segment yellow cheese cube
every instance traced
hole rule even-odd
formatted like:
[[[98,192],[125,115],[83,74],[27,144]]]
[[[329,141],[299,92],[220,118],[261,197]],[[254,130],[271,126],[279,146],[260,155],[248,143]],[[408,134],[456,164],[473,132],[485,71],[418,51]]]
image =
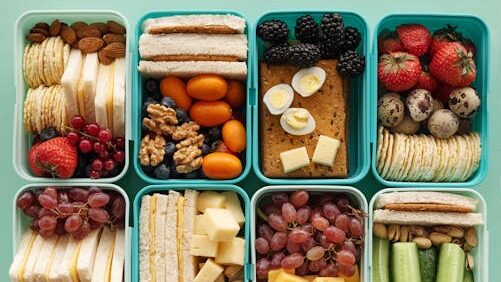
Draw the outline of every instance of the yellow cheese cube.
[[[331,167],[334,165],[334,161],[336,157],[338,150],[340,146],[340,141],[336,139],[322,135],[320,135],[319,139],[315,148],[312,160],[315,163]]]
[[[317,277],[311,282],[344,282],[344,278],[338,277]]]
[[[196,282],[212,282],[216,281],[221,273],[223,273],[224,268],[215,263],[212,259],[208,259],[201,269],[200,270],[193,281]]]
[[[220,193],[212,191],[202,191],[198,197],[197,202],[197,208],[199,212],[204,213],[207,208],[224,208],[226,199],[225,196]]]
[[[217,255],[215,259],[216,263],[226,265],[244,265],[245,243],[245,239],[236,237],[233,240],[225,242],[220,242]]]
[[[207,208],[204,215],[205,217],[207,234],[210,240],[215,241],[231,241],[238,233],[240,229],[239,225],[229,211],[225,209],[215,208]]]
[[[302,277],[291,274],[288,273],[284,271],[285,272],[281,272],[276,279],[275,282],[308,282],[308,280]]]
[[[225,282],[225,277],[223,273],[222,273],[216,278],[215,282]]]
[[[295,274],[295,269],[289,269],[277,268],[279,269],[275,269],[269,270],[268,275],[268,282],[276,282],[277,277],[281,274],[279,273],[286,272],[291,274]]]
[[[192,235],[192,237],[190,247],[190,255],[204,257],[214,257],[217,255],[218,249],[218,242],[213,241],[209,240],[208,236],[206,235]]]
[[[317,276],[315,275],[308,275],[303,277],[308,280],[310,282],[315,281],[313,280],[317,278]]]
[[[201,235],[207,235],[206,228],[206,222],[204,218],[205,218],[203,214],[198,214],[200,215],[196,215],[195,219],[195,223],[194,234]]]
[[[306,147],[302,147],[283,152],[280,153],[280,157],[282,164],[284,172],[284,173],[288,173],[303,167],[308,166],[310,162]]]
[[[245,216],[242,210],[241,204],[237,194],[234,192],[229,191],[227,192],[223,192],[222,195],[224,195],[226,200],[225,202],[226,202],[225,208],[229,210],[231,212],[238,224],[242,227],[245,222]]]

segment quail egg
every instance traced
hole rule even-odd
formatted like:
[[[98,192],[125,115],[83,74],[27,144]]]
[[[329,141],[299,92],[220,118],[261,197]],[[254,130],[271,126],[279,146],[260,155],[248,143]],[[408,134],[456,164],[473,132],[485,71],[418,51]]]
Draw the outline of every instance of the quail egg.
[[[396,126],[392,128],[392,131],[398,133],[410,135],[415,134],[418,132],[421,126],[421,123],[419,122],[414,121],[409,115],[405,115],[402,122],[400,123]]]
[[[316,125],[315,121],[313,117],[307,109],[301,108],[288,108],[282,115],[280,121],[282,128],[288,133],[294,135],[304,135],[309,134],[314,131]]]
[[[452,91],[449,97],[449,107],[454,113],[460,117],[465,118],[469,118],[474,116],[480,106],[480,99],[477,94],[476,90],[470,87],[463,87],[465,88],[456,89]]]
[[[424,89],[414,89],[409,95],[406,100],[406,104],[409,111],[410,116],[414,121],[419,122],[423,121],[430,117],[433,111],[433,102],[432,104],[433,99],[430,92]]]
[[[405,112],[405,108],[404,104],[401,99],[399,94],[390,92],[382,96],[378,101],[378,118],[383,126],[388,127],[393,127],[401,123],[404,118]]]
[[[432,135],[438,138],[448,138],[454,135],[458,130],[460,119],[451,111],[447,109],[440,109],[432,114],[428,121],[428,129]]]
[[[298,71],[294,76],[292,80],[292,86],[296,92],[297,92],[303,97],[308,97],[316,93],[322,86],[325,81],[326,76],[326,72],[322,68],[318,67],[311,67],[309,68],[304,68]]]
[[[291,86],[287,84],[279,84],[270,88],[265,94],[263,98],[264,103],[272,115],[280,115],[289,108],[293,101],[294,96],[294,92]]]

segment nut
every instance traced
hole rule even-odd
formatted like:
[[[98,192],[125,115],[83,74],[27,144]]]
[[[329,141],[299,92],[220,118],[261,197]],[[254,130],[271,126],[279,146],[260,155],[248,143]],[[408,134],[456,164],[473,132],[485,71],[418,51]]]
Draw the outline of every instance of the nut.
[[[399,240],[400,236],[400,226],[395,224],[391,224],[388,229],[388,240],[395,242]]]
[[[470,251],[474,248],[470,245],[465,241],[462,247],[465,252],[466,252]]]
[[[106,44],[110,44],[116,42],[120,42],[125,43],[125,36],[120,34],[108,33],[103,36],[103,40],[104,40]]]
[[[46,29],[34,27],[30,31],[30,33],[40,33],[46,36],[47,37],[51,36],[50,35],[48,30]]]
[[[62,27],[62,25],[60,21],[56,19],[51,24],[49,30],[51,36],[58,36],[60,34]]]
[[[77,40],[77,36],[76,33],[71,27],[67,26],[63,26],[61,29],[61,37],[65,43],[66,43],[73,46]]]
[[[143,125],[151,131],[161,135],[170,135],[174,133],[178,122],[175,110],[164,106],[159,104],[150,104],[147,108],[148,117],[143,118]]]
[[[107,22],[108,28],[111,33],[118,34],[125,34],[126,30],[124,26],[117,22],[111,20]]]
[[[469,252],[467,252],[466,255],[466,266],[469,270],[473,270],[474,266],[474,259],[473,255]]]
[[[98,51],[98,58],[101,63],[105,65],[111,65],[109,64],[113,63],[114,59],[108,56],[107,55],[103,50],[104,49],[102,49]]]
[[[39,43],[43,42],[46,38],[46,36],[40,33],[29,33],[27,36],[27,40],[28,40],[33,43]]]
[[[412,239],[412,242],[416,243],[417,247],[421,249],[429,249],[432,245],[432,241],[429,239],[425,237],[416,237]]]
[[[191,146],[177,150],[172,157],[176,164],[176,171],[180,173],[189,173],[193,171],[199,169],[202,164],[202,151],[196,146]]]
[[[440,245],[446,243],[450,243],[452,240],[451,236],[449,236],[449,235],[437,232],[432,232],[429,237],[433,244],[434,245]]]
[[[428,236],[428,232],[424,227],[420,226],[419,226],[414,225],[410,226],[410,231],[413,236],[420,237],[426,237]]]
[[[464,238],[468,244],[469,245],[473,248],[477,246],[477,232],[474,227],[468,227],[468,229],[466,229],[466,231],[464,235]]]
[[[399,241],[402,242],[406,242],[410,240],[411,238],[410,232],[409,231],[409,227],[407,226],[401,226],[400,231],[400,236]]]
[[[373,234],[377,237],[383,239],[387,239],[388,237],[388,231],[386,225],[379,223],[374,223],[373,228]]]
[[[94,27],[98,29],[101,33],[103,35],[109,32],[109,30],[107,24],[103,22],[97,22],[89,25],[90,27]]]
[[[84,53],[91,53],[96,52],[104,46],[104,42],[101,38],[97,37],[86,37],[81,39],[80,40],[78,46],[80,50]]]
[[[39,28],[49,31],[50,27],[49,24],[48,24],[45,22],[39,22],[35,24],[34,28]]]
[[[120,58],[125,56],[125,44],[121,42],[113,42],[115,43],[111,43],[105,47],[104,47],[103,51],[106,55],[107,56],[111,58]]]
[[[464,236],[464,231],[463,229],[459,227],[451,226],[449,230],[450,231],[446,234],[454,238],[463,238]]]
[[[80,29],[85,26],[87,26],[87,23],[80,21],[78,21],[74,23],[69,26],[76,32]]]
[[[164,158],[166,141],[161,135],[157,135],[147,134],[141,141],[139,156],[140,161],[141,165],[146,166],[156,166],[162,162]]]
[[[78,38],[95,37],[101,38],[102,35],[100,31],[97,27],[89,26],[82,26],[77,32],[77,34]]]

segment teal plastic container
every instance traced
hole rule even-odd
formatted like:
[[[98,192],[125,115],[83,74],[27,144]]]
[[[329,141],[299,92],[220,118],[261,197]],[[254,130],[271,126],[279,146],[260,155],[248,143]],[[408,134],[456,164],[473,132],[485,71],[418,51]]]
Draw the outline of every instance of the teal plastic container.
[[[386,186],[391,187],[472,187],[477,185],[484,180],[488,172],[489,150],[489,115],[488,110],[490,58],[489,60],[490,44],[490,36],[488,27],[481,19],[475,16],[467,15],[419,14],[397,14],[390,15],[380,20],[375,29],[373,44],[371,75],[372,82],[371,87],[371,103],[370,107],[372,158],[372,170],[374,175],[377,180]],[[472,126],[473,130],[479,133],[482,145],[481,159],[479,168],[473,176],[466,182],[408,182],[390,181],[382,178],[377,171],[376,162],[377,138],[377,127],[378,122],[377,113],[378,87],[377,69],[378,61],[378,43],[377,45],[378,34],[385,29],[389,29],[394,30],[399,24],[408,24],[411,23],[417,23],[425,25],[432,32],[449,24],[458,27],[458,31],[463,33],[464,36],[472,40],[476,47],[475,61],[477,69],[477,76],[475,81],[472,86],[477,89],[481,100],[481,104],[479,112],[474,116]]]
[[[368,25],[362,16],[354,12],[326,10],[316,10],[312,11],[276,11],[267,13],[261,16],[257,21],[252,32],[252,37],[255,43],[253,53],[253,80],[252,97],[251,101],[253,114],[253,134],[252,138],[253,146],[253,167],[255,172],[260,179],[266,183],[271,184],[289,184],[293,182],[296,184],[336,184],[343,185],[352,184],[361,180],[369,171],[370,162],[369,139],[368,140],[369,129],[368,114],[369,96],[370,63],[369,40],[370,35]],[[361,34],[362,38],[357,52],[366,56],[366,68],[363,74],[356,78],[352,79],[349,94],[348,133],[348,159],[349,173],[347,178],[271,178],[264,175],[261,166],[261,157],[260,145],[262,136],[260,136],[259,101],[259,62],[262,57],[264,46],[263,41],[256,36],[256,26],[267,20],[276,19],[285,21],[289,27],[290,31],[290,37],[294,38],[294,27],[297,18],[304,15],[311,15],[319,24],[323,14],[337,12],[343,15],[345,26],[352,26],[357,28]]]
[[[139,177],[148,183],[153,184],[195,183],[200,184],[220,183],[231,184],[237,183],[244,179],[250,171],[251,167],[251,154],[252,150],[251,133],[251,110],[250,101],[252,97],[251,93],[252,55],[253,37],[249,36],[250,32],[250,28],[247,19],[242,15],[236,12],[230,11],[154,11],[146,14],[140,18],[136,25],[134,45],[132,72],[133,87],[134,93],[133,97],[132,124],[132,134],[134,142],[134,152],[132,156],[135,170]],[[229,14],[245,18],[247,26],[245,32],[247,35],[249,51],[247,61],[247,98],[246,105],[241,114],[245,117],[246,137],[246,149],[242,159],[242,173],[236,178],[225,180],[197,179],[173,179],[163,180],[151,177],[144,173],[142,169],[138,158],[142,134],[142,105],[147,96],[143,92],[143,86],[144,80],[138,69],[140,59],[139,50],[139,39],[142,32],[142,24],[144,20],[151,18],[155,18],[178,15],[195,15],[198,14]]]
[[[373,228],[373,212],[376,199],[383,194],[394,192],[410,192],[408,191],[416,192],[420,191],[435,192],[447,192],[459,194],[477,199],[479,201],[476,212],[483,214],[484,225],[476,227],[478,242],[477,246],[471,251],[474,258],[474,267],[473,269],[474,281],[489,281],[488,277],[489,271],[488,272],[489,260],[489,237],[487,217],[487,208],[486,203],[482,195],[475,190],[464,188],[450,188],[442,187],[440,188],[389,188],[381,190],[373,196],[369,204],[369,234],[370,234],[367,246],[369,255],[369,272],[368,277],[370,277],[370,281],[372,281],[372,256],[373,242],[372,238]]]
[[[132,233],[131,260],[131,281],[139,281],[139,227],[140,223],[139,219],[139,215],[141,207],[141,201],[142,197],[149,194],[167,192],[170,190],[175,190],[181,192],[187,189],[202,191],[206,190],[223,192],[228,191],[232,191],[238,194],[242,205],[246,220],[244,229],[244,233],[246,241],[244,263],[244,281],[249,281],[252,268],[249,262],[249,248],[250,228],[251,224],[249,219],[250,211],[250,201],[247,193],[241,188],[237,186],[228,184],[174,184],[172,185],[152,185],[145,187],[138,192],[134,200],[133,207],[133,215],[134,225]]]

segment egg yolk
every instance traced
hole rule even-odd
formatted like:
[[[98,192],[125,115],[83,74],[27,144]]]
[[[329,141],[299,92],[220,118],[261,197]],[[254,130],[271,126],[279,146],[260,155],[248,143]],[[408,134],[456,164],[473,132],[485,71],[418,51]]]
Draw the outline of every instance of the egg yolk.
[[[280,109],[286,106],[288,98],[288,96],[289,96],[287,92],[283,90],[278,90],[276,91],[271,93],[270,97],[269,95],[269,99],[270,101],[272,106],[277,109]]]
[[[302,109],[298,109],[298,110],[288,114],[286,118],[287,124],[292,127],[296,129],[302,129],[306,127],[308,123],[309,117],[308,113],[306,110]]]
[[[299,84],[302,90],[307,93],[310,93],[315,91],[320,83],[320,79],[315,75],[313,74],[309,74],[304,76],[299,80]]]

